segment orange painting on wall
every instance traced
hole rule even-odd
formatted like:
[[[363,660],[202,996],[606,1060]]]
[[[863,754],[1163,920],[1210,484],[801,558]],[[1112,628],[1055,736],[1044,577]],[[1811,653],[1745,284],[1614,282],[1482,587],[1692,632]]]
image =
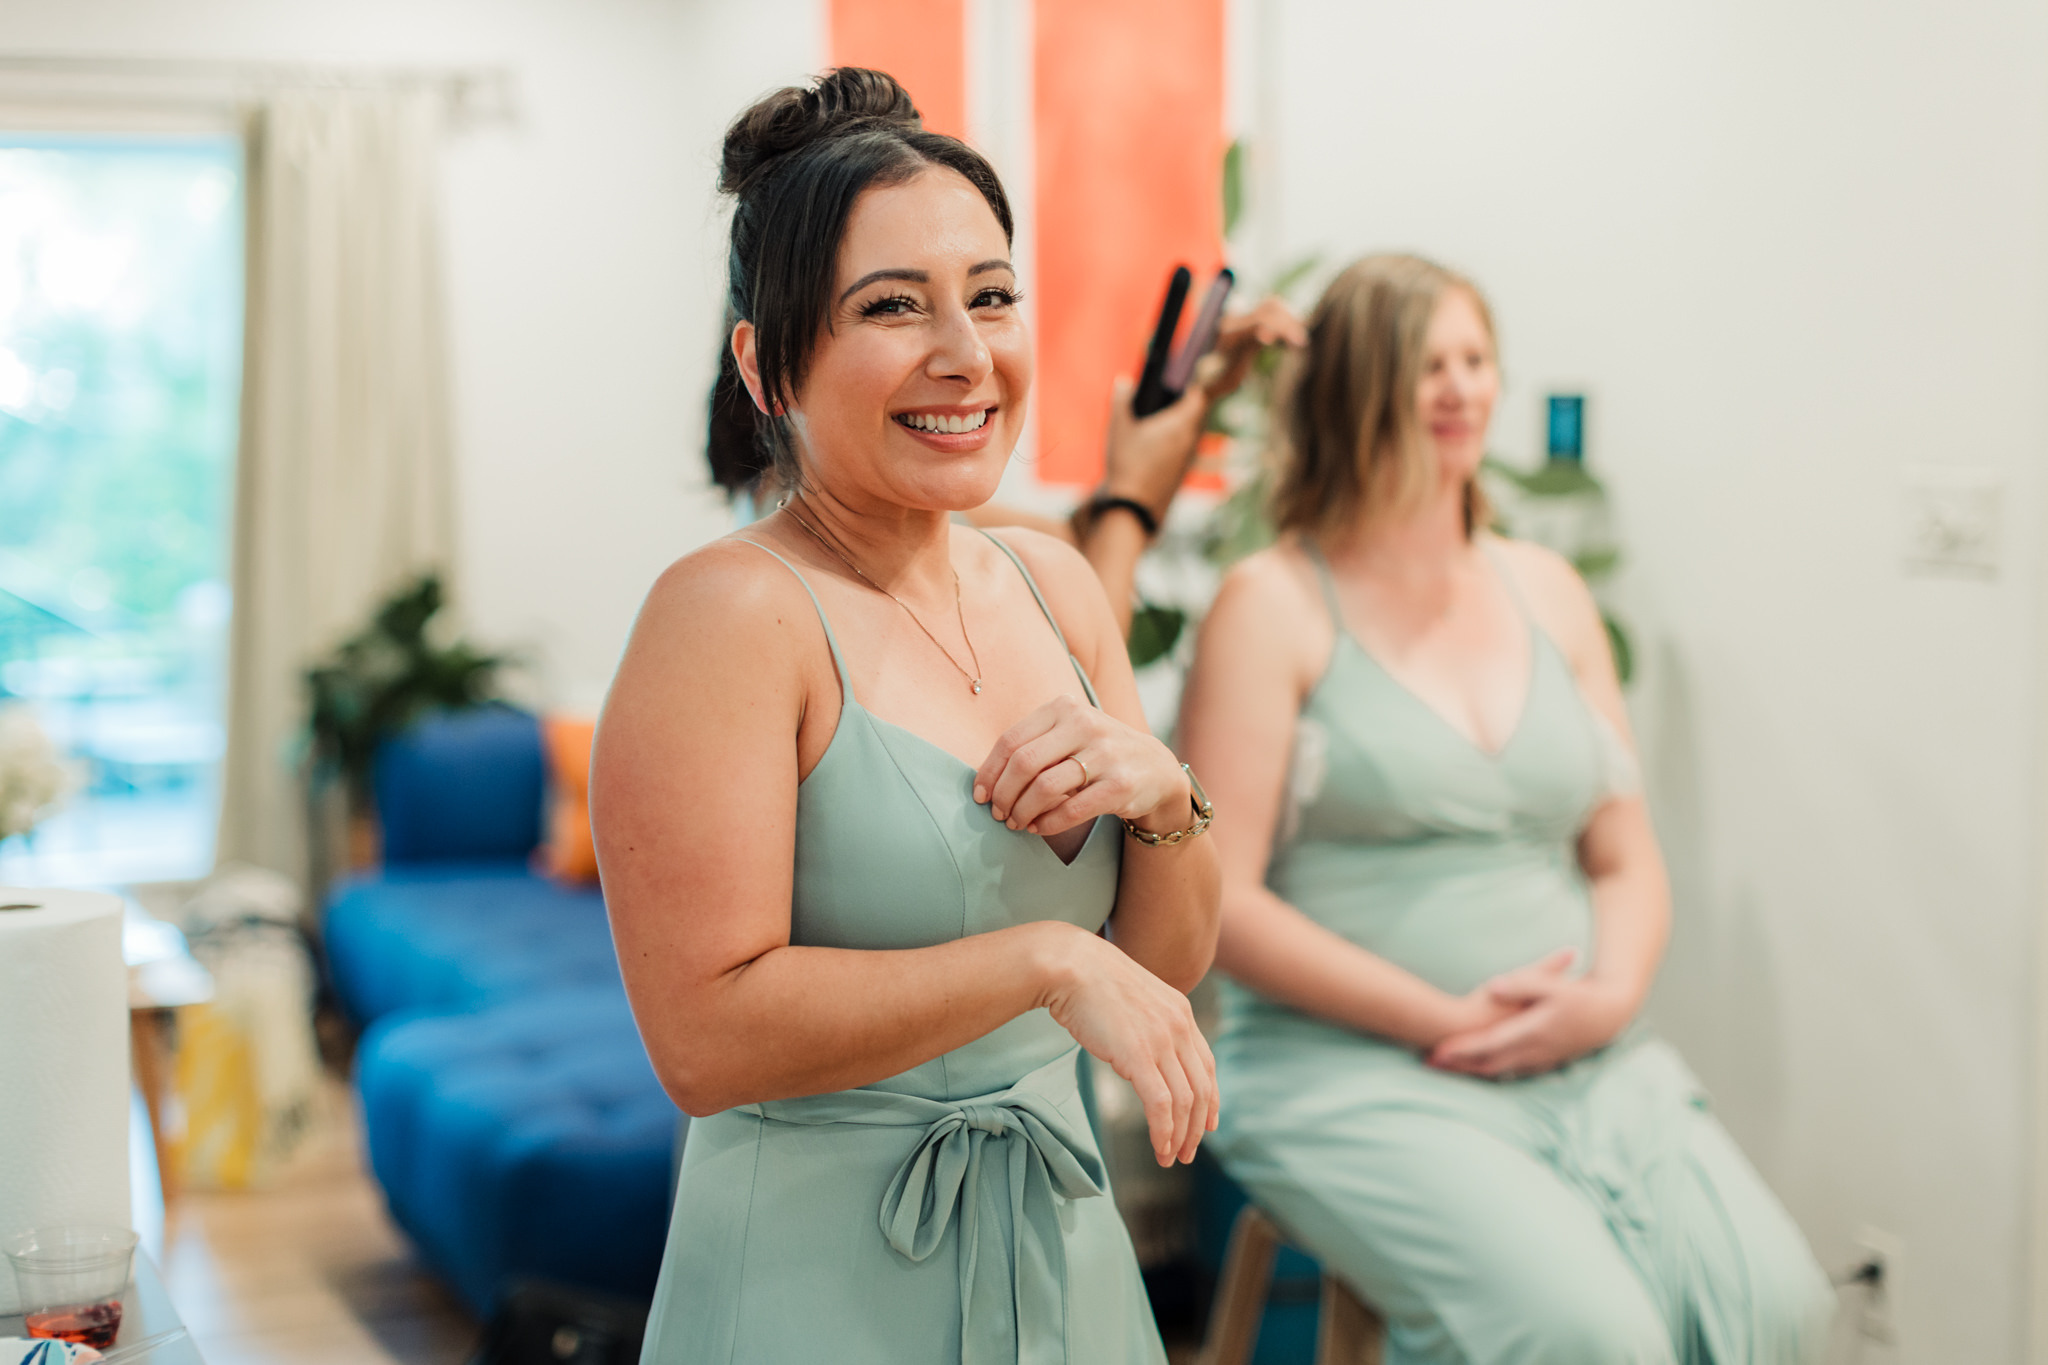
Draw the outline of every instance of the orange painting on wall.
[[[1046,482],[1088,484],[1100,478],[1113,376],[1136,376],[1172,268],[1185,263],[1196,273],[1196,299],[1224,258],[1220,180],[1224,150],[1224,0],[1035,0],[1036,292],[1038,303],[1038,475]]]
[[[828,50],[831,65],[865,67],[888,72],[909,90],[927,128],[961,138],[966,135],[965,0],[830,0]]]

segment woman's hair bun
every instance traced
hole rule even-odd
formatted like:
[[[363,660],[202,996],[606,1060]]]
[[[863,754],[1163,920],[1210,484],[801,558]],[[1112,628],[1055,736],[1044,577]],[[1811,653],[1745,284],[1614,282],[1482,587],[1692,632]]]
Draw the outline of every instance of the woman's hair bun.
[[[884,126],[906,131],[922,129],[921,117],[906,89],[887,73],[864,68],[840,67],[827,72],[810,85],[785,87],[764,97],[744,111],[728,129],[724,139],[719,187],[725,193],[740,194],[774,161],[813,144],[861,127]]]

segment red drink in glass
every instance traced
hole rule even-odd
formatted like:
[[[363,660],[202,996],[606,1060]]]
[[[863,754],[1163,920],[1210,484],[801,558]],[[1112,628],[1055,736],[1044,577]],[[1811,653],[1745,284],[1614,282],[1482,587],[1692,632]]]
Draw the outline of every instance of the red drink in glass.
[[[123,1307],[119,1299],[95,1304],[47,1309],[27,1315],[25,1323],[29,1337],[53,1339],[104,1349],[115,1341],[122,1319]]]

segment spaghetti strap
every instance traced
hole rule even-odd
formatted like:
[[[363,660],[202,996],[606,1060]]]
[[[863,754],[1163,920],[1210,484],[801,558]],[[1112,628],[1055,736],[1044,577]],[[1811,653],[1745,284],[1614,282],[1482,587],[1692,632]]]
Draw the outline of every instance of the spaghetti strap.
[[[808,582],[797,568],[782,556],[765,546],[744,537],[734,537],[738,542],[752,545],[773,557],[792,573],[810,598],[822,626],[836,669],[845,699],[851,701],[853,697],[849,674],[828,617]]]
[[[1491,544],[1480,542],[1479,547],[1490,563],[1520,615],[1533,627],[1536,623],[1536,619],[1514,574]]]
[[[1319,548],[1312,539],[1304,537],[1299,542],[1306,558],[1313,569],[1335,632],[1340,636],[1349,634],[1338,597],[1333,573]]]
[[[1091,704],[1100,708],[1100,703],[1088,674],[1074,654],[1032,574],[1014,550],[1002,540],[984,529],[980,532],[1005,555],[1018,569],[1061,646],[1065,650]]]

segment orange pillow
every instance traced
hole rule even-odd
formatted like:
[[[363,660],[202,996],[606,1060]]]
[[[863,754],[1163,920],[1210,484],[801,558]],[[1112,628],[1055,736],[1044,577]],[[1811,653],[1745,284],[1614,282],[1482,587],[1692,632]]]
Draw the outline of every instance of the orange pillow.
[[[595,724],[593,719],[552,715],[541,718],[548,790],[544,840],[535,857],[542,873],[560,882],[576,884],[596,883],[599,875],[588,809],[589,772]]]

